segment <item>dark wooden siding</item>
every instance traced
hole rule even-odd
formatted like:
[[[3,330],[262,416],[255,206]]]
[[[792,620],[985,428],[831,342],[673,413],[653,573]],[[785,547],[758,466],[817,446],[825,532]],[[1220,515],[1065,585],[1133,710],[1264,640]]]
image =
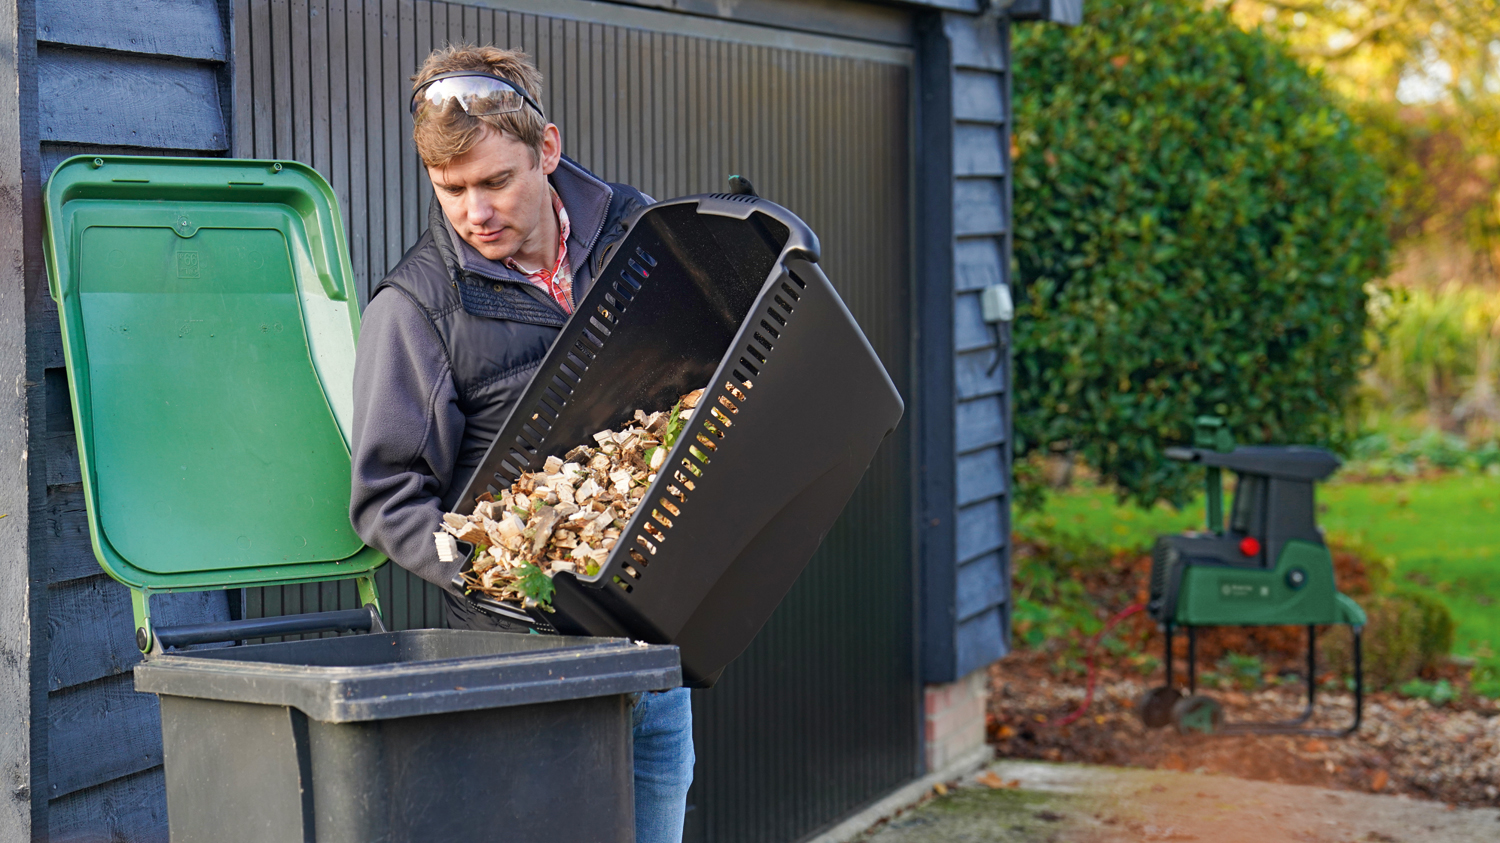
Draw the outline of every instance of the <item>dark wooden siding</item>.
[[[1009,144],[1010,88],[1007,23],[950,15],[945,28],[952,43],[955,168],[955,271],[954,275],[956,411],[956,495],[958,530],[954,611],[955,678],[990,664],[1008,651],[1009,634],[1011,429],[1009,391],[1010,364],[1009,325],[986,325],[980,317],[980,292],[987,286],[1009,284],[1010,225]]]
[[[981,317],[980,297],[986,287],[1008,284],[1010,241],[1008,30],[1006,21],[942,13],[923,28],[924,78],[935,92],[924,101],[923,136],[929,144],[951,144],[951,159],[931,164],[927,202],[948,203],[951,211],[923,222],[923,259],[942,269],[923,279],[923,401],[929,412],[923,443],[923,678],[930,683],[952,682],[1004,656],[1009,644],[1010,482],[1009,325],[989,325]],[[936,161],[950,149],[923,153]]]
[[[138,661],[128,590],[101,574],[89,544],[56,312],[51,300],[42,295],[31,315],[45,396],[40,448],[45,467],[45,497],[33,523],[35,568],[46,573],[48,652],[45,677],[47,735],[46,777],[33,783],[46,794],[48,827],[53,841],[110,839],[146,843],[166,840],[159,711],[155,697],[134,692],[129,669]],[[36,11],[39,160],[45,173],[70,155],[87,153],[217,155],[228,150],[227,112],[220,88],[227,79],[228,25],[216,0],[136,0],[125,5],[88,0],[37,0]],[[198,621],[228,616],[222,593],[156,597],[153,608],[163,623]]]
[[[435,2],[392,0],[237,0],[234,150],[241,156],[297,158],[326,174],[340,199],[360,287],[366,292],[424,228],[431,189],[409,142],[408,78],[428,51],[451,40],[525,48],[548,78],[542,105],[561,128],[566,152],[604,177],[633,184],[659,198],[723,189],[728,173],[746,173],[764,194],[803,215],[824,240],[825,267],[905,394],[910,381],[909,54],[903,50],[815,37],[783,38],[793,46],[748,43],[734,26],[630,9],[632,26]],[[699,762],[689,825],[690,839],[721,841],[795,841],[910,778],[919,767],[908,434],[904,424],[877,457],[870,474],[801,581],[750,650],[696,703]],[[439,624],[431,587],[387,565],[382,594],[398,625]],[[338,589],[280,589],[251,599],[253,613],[335,605]],[[557,4],[555,13],[607,5]],[[675,24],[692,20],[694,35],[683,34]]]

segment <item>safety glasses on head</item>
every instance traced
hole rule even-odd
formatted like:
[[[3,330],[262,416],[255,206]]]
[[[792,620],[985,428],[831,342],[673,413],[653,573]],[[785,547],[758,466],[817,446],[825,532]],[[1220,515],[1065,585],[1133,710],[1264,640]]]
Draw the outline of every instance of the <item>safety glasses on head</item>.
[[[475,71],[459,71],[439,74],[421,85],[414,91],[411,102],[411,113],[415,116],[434,107],[440,112],[448,107],[450,101],[457,102],[468,115],[475,117],[518,112],[528,105],[545,119],[541,108],[521,86],[504,78]]]

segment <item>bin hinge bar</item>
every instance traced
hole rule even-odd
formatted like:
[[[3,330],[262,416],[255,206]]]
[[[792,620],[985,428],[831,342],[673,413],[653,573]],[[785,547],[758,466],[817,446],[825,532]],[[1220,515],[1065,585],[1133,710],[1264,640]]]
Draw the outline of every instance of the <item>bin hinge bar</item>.
[[[250,639],[331,632],[364,632],[383,631],[383,626],[372,606],[355,609],[258,618],[161,627],[154,629],[154,642],[163,648],[188,646],[198,644],[231,642]]]
[[[373,574],[366,574],[355,578],[360,606],[372,606],[378,620],[381,611],[380,604]]]
[[[179,647],[193,644],[225,642],[254,638],[333,631],[387,632],[382,619],[374,576],[367,574],[355,578],[360,609],[176,626],[158,629],[151,622],[149,600],[155,592],[149,588],[130,588],[137,647],[144,655],[159,652],[166,647]]]
[[[155,650],[155,637],[150,618],[149,601],[152,591],[147,588],[135,588],[130,588],[136,641],[139,650],[144,654],[148,654]]]

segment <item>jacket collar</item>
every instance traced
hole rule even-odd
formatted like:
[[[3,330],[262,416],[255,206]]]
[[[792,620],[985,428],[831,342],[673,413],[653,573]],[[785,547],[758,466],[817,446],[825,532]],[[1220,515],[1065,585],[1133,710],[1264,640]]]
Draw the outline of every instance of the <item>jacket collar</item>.
[[[564,155],[550,179],[570,217],[571,226],[569,249],[569,263],[575,275],[585,264],[602,232],[614,191],[607,183]]]
[[[568,212],[571,224],[568,248],[570,266],[576,279],[601,234],[613,193],[609,185],[564,155],[549,180]],[[429,226],[433,232],[433,238],[446,262],[464,274],[496,281],[528,283],[524,276],[500,262],[487,259],[452,230],[434,194],[429,207]]]

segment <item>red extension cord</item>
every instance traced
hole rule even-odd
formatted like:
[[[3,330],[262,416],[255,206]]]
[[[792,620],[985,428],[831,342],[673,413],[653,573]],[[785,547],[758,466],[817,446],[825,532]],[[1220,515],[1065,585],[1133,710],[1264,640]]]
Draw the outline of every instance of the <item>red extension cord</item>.
[[[1110,632],[1121,622],[1132,615],[1145,609],[1145,603],[1137,603],[1121,611],[1112,617],[1099,632],[1094,635],[1088,643],[1085,654],[1085,662],[1087,674],[1087,686],[1085,698],[1079,708],[1066,716],[1045,724],[1049,728],[1060,728],[1074,722],[1084,715],[1090,706],[1094,695],[1096,675],[1093,657],[1094,651],[1102,637]]]

